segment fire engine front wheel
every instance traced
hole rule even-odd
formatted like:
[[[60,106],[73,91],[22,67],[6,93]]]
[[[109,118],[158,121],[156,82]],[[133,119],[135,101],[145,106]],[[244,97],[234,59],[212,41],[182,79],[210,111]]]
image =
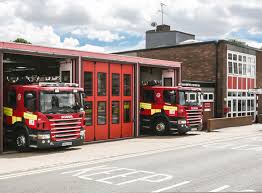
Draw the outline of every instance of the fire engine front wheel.
[[[154,131],[156,135],[164,135],[166,134],[168,130],[168,125],[167,123],[164,119],[160,118],[159,118],[154,122],[153,127]]]
[[[17,151],[22,152],[27,152],[29,149],[28,138],[26,133],[24,132],[26,131],[20,130],[22,131],[18,131],[15,139],[15,143]]]

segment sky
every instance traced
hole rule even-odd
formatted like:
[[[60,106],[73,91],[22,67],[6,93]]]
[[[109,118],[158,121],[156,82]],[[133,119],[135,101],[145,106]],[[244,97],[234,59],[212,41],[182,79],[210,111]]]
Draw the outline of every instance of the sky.
[[[260,48],[262,47],[262,0],[154,0],[59,0],[0,0],[0,41],[12,41],[18,38],[23,38],[34,44],[48,46],[107,53],[145,48],[145,31],[152,29],[151,25],[152,21],[161,24],[160,3],[165,3],[164,23],[170,25],[172,30],[177,30],[195,34],[197,40],[202,41],[225,39],[237,39],[245,42],[250,46]]]

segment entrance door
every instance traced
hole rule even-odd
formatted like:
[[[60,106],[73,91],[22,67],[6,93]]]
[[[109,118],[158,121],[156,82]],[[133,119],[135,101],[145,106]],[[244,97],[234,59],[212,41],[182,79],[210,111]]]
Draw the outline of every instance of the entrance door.
[[[108,119],[109,115],[108,110],[109,109],[108,104],[109,106],[108,100],[109,92],[109,88],[108,79],[109,81],[108,72],[108,64],[106,63],[97,62],[95,65],[95,70],[96,76],[95,81],[96,79],[95,86],[95,120],[95,139],[98,140],[103,140],[108,139],[109,127]]]
[[[122,117],[123,119],[122,112],[123,112],[121,106],[122,106],[122,102],[121,97],[122,93],[121,84],[122,86],[121,77],[121,64],[110,64],[110,99],[109,110],[110,114],[109,118],[110,122],[110,127],[109,136],[111,139],[114,138],[120,138],[122,134],[121,129]]]
[[[122,90],[123,88],[122,97],[122,108],[123,112],[122,131],[122,137],[132,137],[133,135],[133,91],[133,66],[131,65],[122,65]]]

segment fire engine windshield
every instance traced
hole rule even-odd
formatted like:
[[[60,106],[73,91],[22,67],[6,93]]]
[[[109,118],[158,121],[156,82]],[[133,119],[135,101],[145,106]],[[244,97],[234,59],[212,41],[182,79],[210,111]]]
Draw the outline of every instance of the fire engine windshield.
[[[58,92],[58,93],[46,91],[41,91],[40,94],[40,111],[43,113],[48,114],[52,114],[61,113],[59,114],[74,113],[79,112],[82,107],[81,93],[63,92]]]
[[[179,104],[185,106],[200,106],[201,104],[201,92],[191,91],[179,91]]]

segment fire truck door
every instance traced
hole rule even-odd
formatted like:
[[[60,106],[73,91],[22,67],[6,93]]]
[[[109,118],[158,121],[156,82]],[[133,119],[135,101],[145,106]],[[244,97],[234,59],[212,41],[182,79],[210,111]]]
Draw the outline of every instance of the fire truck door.
[[[110,127],[109,136],[111,139],[114,138],[120,138],[122,134],[121,129],[121,123],[123,118],[122,114],[123,111],[121,107],[122,106],[122,102],[121,97],[122,93],[121,84],[122,86],[121,77],[121,64],[110,64],[110,89],[109,94],[110,98],[109,107],[110,116],[109,117]]]
[[[122,94],[122,108],[123,112],[122,129],[122,137],[132,137],[133,135],[133,66],[131,65],[122,65],[122,84],[121,86],[123,91]]]

